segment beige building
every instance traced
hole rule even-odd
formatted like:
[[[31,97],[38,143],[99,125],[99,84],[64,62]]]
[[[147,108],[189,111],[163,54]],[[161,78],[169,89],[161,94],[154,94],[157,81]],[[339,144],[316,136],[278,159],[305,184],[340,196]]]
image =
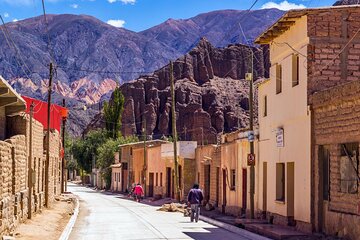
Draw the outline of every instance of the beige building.
[[[239,216],[250,213],[250,168],[247,163],[247,157],[250,152],[250,144],[248,140],[248,132],[245,130],[240,130],[235,132],[223,135],[221,145],[211,145],[199,146],[196,150],[196,158],[199,183],[204,192],[205,202],[209,204],[208,208],[214,208],[226,214],[230,214],[235,216]],[[255,174],[256,182],[258,182],[258,177],[259,165],[256,161],[255,168]],[[258,142],[256,138],[254,143],[256,159],[258,156]],[[258,199],[256,193],[255,198],[255,209],[258,209]],[[254,187],[257,191],[258,186]]]
[[[120,159],[112,167],[112,189],[115,191],[129,191],[132,185],[138,183],[143,185],[146,196],[157,198],[168,197],[174,197],[174,158],[173,143],[159,140],[146,141],[146,151],[144,155],[144,142],[125,144],[120,146]],[[195,180],[195,150],[197,143],[193,141],[179,141],[177,147],[179,167],[179,177],[181,197],[184,197],[190,189]]]
[[[359,42],[357,35],[359,27],[360,7],[356,5],[335,7],[297,10],[292,10],[286,13],[282,18],[255,40],[256,44],[270,44],[271,75],[270,80],[264,82],[259,85],[259,96],[260,162],[263,166],[259,174],[265,177],[267,184],[263,184],[263,196],[259,195],[260,206],[275,222],[290,225],[295,225],[297,229],[308,231],[316,230],[323,231],[325,219],[319,206],[327,206],[325,202],[318,197],[318,190],[314,170],[318,163],[318,158],[314,155],[315,151],[314,143],[315,139],[314,128],[324,126],[315,126],[314,115],[310,101],[311,96],[315,93],[349,81],[355,81],[359,79]],[[335,208],[333,212],[340,210]],[[330,214],[326,216],[336,216]]]
[[[308,50],[309,38],[307,34],[307,15],[297,17],[290,28],[277,35],[270,35],[271,29],[258,38],[257,42],[270,44],[270,59],[271,63],[270,74],[270,80],[261,83],[258,90],[259,106],[259,130],[260,134],[259,145],[259,163],[261,167],[261,175],[266,177],[263,184],[259,186],[259,192],[264,192],[264,195],[259,195],[259,207],[262,211],[266,211],[273,218],[275,223],[290,225],[295,225],[300,228],[311,232],[311,140],[310,136],[311,116],[307,101],[307,75],[306,58]],[[281,19],[277,24],[281,25]]]

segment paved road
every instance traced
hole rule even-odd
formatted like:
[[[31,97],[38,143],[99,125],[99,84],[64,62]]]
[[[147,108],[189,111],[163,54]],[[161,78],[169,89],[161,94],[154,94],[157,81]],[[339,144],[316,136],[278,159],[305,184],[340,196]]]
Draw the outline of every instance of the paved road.
[[[112,195],[104,193],[100,193],[87,188],[69,183],[68,190],[79,196],[80,200],[80,213],[71,234],[69,239],[74,240],[87,239],[85,240],[104,239],[108,240],[117,239],[125,240],[166,239],[179,240],[183,239],[210,240],[215,239],[223,240],[228,240],[237,239],[235,240],[249,239],[236,234],[201,221],[197,223],[191,223],[188,218],[183,217],[181,213],[171,213],[156,211],[157,207],[150,206],[122,198],[118,195]]]

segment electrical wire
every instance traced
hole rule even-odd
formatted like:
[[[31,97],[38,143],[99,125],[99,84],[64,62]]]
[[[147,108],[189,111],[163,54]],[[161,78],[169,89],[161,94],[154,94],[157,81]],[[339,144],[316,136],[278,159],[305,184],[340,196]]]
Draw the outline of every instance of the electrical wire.
[[[25,70],[23,66],[24,65],[30,73],[31,72],[28,67],[19,51],[20,51],[17,47],[11,36],[1,15],[0,16],[1,21],[2,23],[2,27],[3,25],[2,31],[7,43],[8,44],[10,48],[14,48],[16,54],[20,59],[22,61],[23,65],[19,63],[18,59],[16,57],[15,59],[17,63],[17,64],[22,70],[28,79],[31,79]],[[9,40],[10,38],[10,42]],[[11,45],[10,43],[11,41]]]

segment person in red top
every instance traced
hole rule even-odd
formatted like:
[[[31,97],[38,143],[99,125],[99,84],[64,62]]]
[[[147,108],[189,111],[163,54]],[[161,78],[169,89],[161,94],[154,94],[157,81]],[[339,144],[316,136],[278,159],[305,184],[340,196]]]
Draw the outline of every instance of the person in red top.
[[[143,194],[143,189],[141,185],[140,184],[139,182],[135,187],[134,191],[137,203],[138,202],[140,202],[141,198],[141,197]]]

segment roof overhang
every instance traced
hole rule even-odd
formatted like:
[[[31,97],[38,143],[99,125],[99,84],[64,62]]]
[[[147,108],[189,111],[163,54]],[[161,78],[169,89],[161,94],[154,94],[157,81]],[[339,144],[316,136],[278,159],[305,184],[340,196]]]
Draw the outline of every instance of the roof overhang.
[[[264,32],[258,37],[256,38],[255,43],[258,44],[270,44],[273,40],[281,35],[286,31],[290,29],[290,27],[294,25],[296,21],[302,17],[303,16],[312,13],[318,13],[325,12],[331,10],[343,9],[354,8],[359,8],[360,6],[360,5],[345,5],[341,6],[336,6],[316,8],[309,8],[303,9],[291,10],[287,12],[275,23]]]
[[[10,115],[25,111],[26,109],[26,103],[25,101],[10,85],[1,75],[0,77],[0,107],[5,107],[5,111],[6,115]]]
[[[151,147],[158,146],[162,144],[169,143],[169,141],[161,140],[148,140],[150,141],[146,141],[146,147]],[[140,148],[144,147],[145,142],[143,141],[141,142],[137,142],[133,143],[123,144],[119,145],[119,147],[127,147]]]

